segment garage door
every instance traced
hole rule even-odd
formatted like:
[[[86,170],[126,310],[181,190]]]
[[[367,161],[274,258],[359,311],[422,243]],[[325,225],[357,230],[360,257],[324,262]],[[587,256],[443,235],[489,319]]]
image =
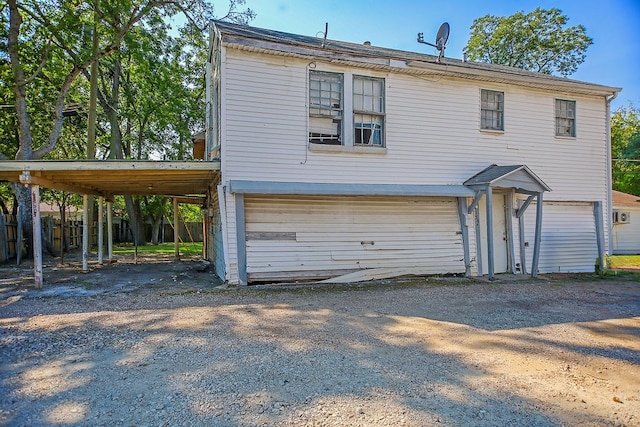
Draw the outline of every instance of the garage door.
[[[331,277],[362,269],[390,267],[421,268],[421,274],[464,273],[463,247],[455,198],[325,197],[254,197],[245,197],[247,249],[247,272],[249,280],[311,278]]]

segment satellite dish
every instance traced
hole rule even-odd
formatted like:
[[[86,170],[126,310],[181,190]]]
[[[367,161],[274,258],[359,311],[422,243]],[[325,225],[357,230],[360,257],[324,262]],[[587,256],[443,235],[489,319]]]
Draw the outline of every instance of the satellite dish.
[[[423,33],[418,33],[417,42],[425,44],[434,47],[439,51],[438,59],[438,63],[444,55],[444,53],[449,36],[450,32],[450,27],[448,23],[444,22],[440,26],[435,39],[435,44],[429,43],[424,41]]]

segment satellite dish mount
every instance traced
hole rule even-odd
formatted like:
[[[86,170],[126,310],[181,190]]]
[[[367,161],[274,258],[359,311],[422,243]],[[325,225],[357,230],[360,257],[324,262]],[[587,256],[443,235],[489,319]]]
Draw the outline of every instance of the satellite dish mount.
[[[430,46],[435,47],[439,52],[437,61],[441,63],[441,60],[444,56],[444,54],[450,31],[450,27],[448,23],[444,22],[440,26],[435,39],[435,44],[429,43],[424,41],[423,33],[418,33],[417,40],[419,43],[426,44]]]

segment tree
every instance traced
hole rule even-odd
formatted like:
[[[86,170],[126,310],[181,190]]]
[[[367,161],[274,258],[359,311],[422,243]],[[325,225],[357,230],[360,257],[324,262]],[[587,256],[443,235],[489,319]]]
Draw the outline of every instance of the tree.
[[[635,107],[632,103],[626,107],[622,107],[613,113],[611,119],[612,170],[612,183],[613,189],[624,192],[640,196],[640,108]]]
[[[186,15],[189,25],[201,25],[213,16],[213,6],[206,0],[9,0],[0,7],[0,19],[3,25],[0,31],[0,88],[3,106],[13,104],[12,118],[3,121],[0,133],[0,159],[32,160],[44,158],[54,151],[63,130],[65,103],[75,88],[87,94],[86,83],[79,78],[94,61],[100,61],[119,51],[125,38],[131,30],[179,14]],[[24,212],[22,219],[27,240],[31,237],[30,194],[24,186],[16,185],[13,189]],[[252,18],[254,14],[250,9],[238,10],[245,0],[230,0],[226,19],[242,22]],[[119,128],[116,102],[111,122],[105,126],[117,139]],[[91,41],[94,31],[99,39],[98,49],[94,52]]]
[[[519,12],[507,17],[489,15],[476,19],[471,26],[471,36],[464,50],[470,60],[499,64],[547,74],[558,74],[565,77],[574,73],[586,57],[585,51],[594,41],[587,36],[585,27],[581,25],[565,28],[568,18],[557,8],[545,9],[537,8],[530,13]]]

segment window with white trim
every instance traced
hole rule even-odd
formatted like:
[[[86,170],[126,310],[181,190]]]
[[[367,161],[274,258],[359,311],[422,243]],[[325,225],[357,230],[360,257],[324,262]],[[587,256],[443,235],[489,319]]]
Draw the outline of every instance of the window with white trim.
[[[315,143],[340,145],[342,144],[343,112],[343,75],[336,73],[314,71],[310,71],[309,76],[309,142]]]
[[[384,147],[385,95],[384,90],[385,82],[383,78],[378,78],[321,71],[309,70],[309,143],[330,145]],[[344,119],[352,115],[352,120]]]
[[[481,89],[481,129],[488,130],[504,131],[504,92]]]
[[[383,134],[384,116],[384,79],[358,76],[353,76],[353,101],[354,123],[354,145],[361,145],[384,146]]]
[[[556,136],[571,137],[576,137],[576,126],[575,122],[576,118],[576,101],[557,99],[555,101],[556,132],[555,130]]]

